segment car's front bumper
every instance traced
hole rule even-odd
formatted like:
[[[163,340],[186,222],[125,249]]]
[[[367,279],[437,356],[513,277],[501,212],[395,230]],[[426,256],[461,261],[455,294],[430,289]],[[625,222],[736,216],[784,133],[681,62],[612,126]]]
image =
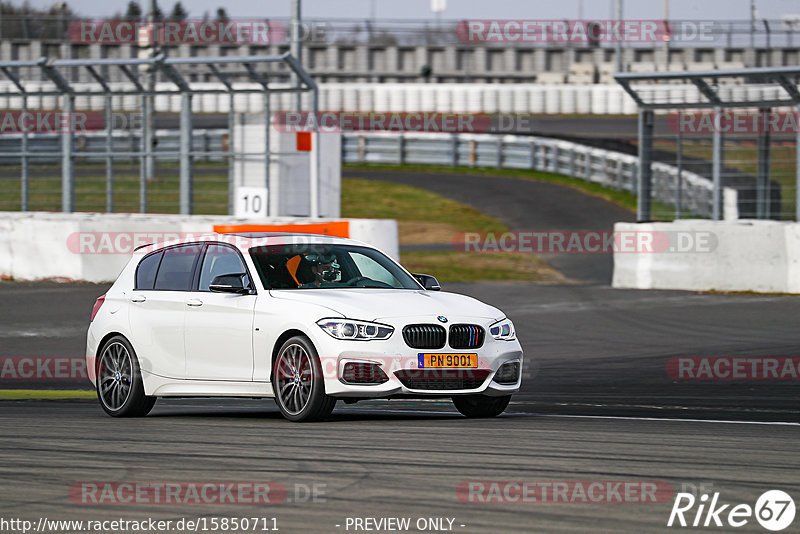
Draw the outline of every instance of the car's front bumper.
[[[519,390],[522,376],[523,352],[518,341],[499,341],[488,335],[488,325],[477,321],[461,320],[483,326],[487,332],[483,345],[475,349],[452,349],[447,345],[440,349],[425,350],[408,347],[405,343],[401,332],[404,324],[430,323],[422,319],[397,324],[381,321],[395,327],[395,333],[386,341],[347,341],[335,339],[320,330],[313,341],[319,354],[327,395],[344,398],[381,398],[395,396],[446,396],[466,394],[483,394],[497,396],[512,394]],[[418,355],[422,353],[473,353],[478,355],[477,369],[463,369],[421,370],[418,365]],[[377,364],[389,379],[380,384],[358,384],[346,382],[343,378],[344,365],[349,362]],[[501,384],[493,380],[500,366],[513,361],[519,361],[519,372],[516,382],[512,384]],[[408,376],[421,376],[423,372],[431,379],[426,382],[434,387],[414,388],[420,381],[408,380]],[[452,377],[463,377],[470,387],[450,387]],[[400,377],[406,372],[405,384]],[[435,382],[440,377],[443,383]]]

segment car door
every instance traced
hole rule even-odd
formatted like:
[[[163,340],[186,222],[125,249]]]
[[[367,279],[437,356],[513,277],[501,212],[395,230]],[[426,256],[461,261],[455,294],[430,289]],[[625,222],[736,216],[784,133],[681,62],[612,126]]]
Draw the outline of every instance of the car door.
[[[131,303],[129,317],[133,344],[138,356],[142,370],[164,377],[181,379],[186,377],[186,363],[184,334],[186,310],[186,297],[191,289],[195,270],[204,246],[195,244],[171,247],[145,256],[137,268],[135,288],[128,297]]]
[[[253,324],[256,295],[245,295],[211,292],[209,286],[215,277],[228,274],[249,273],[238,250],[230,245],[212,243],[207,246],[200,264],[196,288],[186,296],[186,318],[185,341],[187,360],[187,377],[195,380],[252,381],[254,360],[253,339]]]

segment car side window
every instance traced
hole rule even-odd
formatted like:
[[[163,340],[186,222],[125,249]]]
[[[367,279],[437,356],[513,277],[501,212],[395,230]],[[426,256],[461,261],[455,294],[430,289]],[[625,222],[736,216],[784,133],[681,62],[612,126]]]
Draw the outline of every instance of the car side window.
[[[245,273],[247,272],[246,268],[238,252],[229,246],[212,244],[208,246],[203,262],[200,274],[198,289],[200,291],[209,291],[209,287],[214,278],[221,275]]]
[[[165,250],[156,278],[154,289],[158,290],[175,291],[187,291],[191,289],[193,271],[195,263],[202,249],[202,245],[183,245]]]
[[[351,252],[350,256],[360,272],[359,276],[382,282],[396,288],[402,287],[402,285],[388,270],[373,259],[367,256],[357,252]]]
[[[136,282],[135,286],[137,290],[152,290],[154,286],[156,275],[163,256],[163,252],[156,252],[158,253],[151,254],[142,259],[137,268],[136,275]]]

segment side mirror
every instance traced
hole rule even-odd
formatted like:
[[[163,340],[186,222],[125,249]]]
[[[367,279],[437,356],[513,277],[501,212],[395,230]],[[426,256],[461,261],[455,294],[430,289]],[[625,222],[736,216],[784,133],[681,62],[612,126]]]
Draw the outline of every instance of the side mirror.
[[[238,274],[228,274],[215,277],[212,281],[209,287],[211,292],[241,294],[249,294],[251,291],[249,284],[245,284],[245,280],[248,276],[242,272]]]
[[[441,290],[440,284],[437,279],[433,276],[425,274],[420,274],[414,273],[413,275],[423,286],[426,290],[437,291]]]

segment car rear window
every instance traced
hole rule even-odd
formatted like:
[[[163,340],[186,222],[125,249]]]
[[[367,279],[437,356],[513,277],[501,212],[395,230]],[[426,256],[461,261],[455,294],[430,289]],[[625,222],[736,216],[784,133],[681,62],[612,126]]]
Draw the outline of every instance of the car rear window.
[[[209,287],[214,278],[221,275],[247,273],[247,270],[238,252],[233,248],[228,246],[212,244],[208,246],[200,273],[198,291],[209,291]]]
[[[167,249],[164,253],[156,278],[154,289],[158,290],[179,291],[187,291],[191,289],[193,271],[195,263],[199,255],[202,250],[202,246],[196,245],[185,245]]]
[[[163,255],[163,252],[158,252],[145,257],[138,265],[136,275],[136,289],[147,290],[152,290],[154,286],[157,271]]]

